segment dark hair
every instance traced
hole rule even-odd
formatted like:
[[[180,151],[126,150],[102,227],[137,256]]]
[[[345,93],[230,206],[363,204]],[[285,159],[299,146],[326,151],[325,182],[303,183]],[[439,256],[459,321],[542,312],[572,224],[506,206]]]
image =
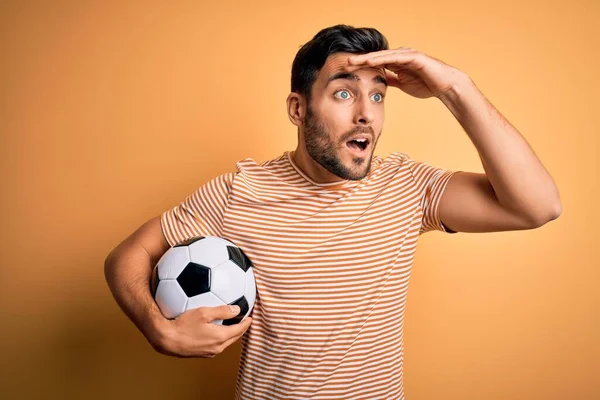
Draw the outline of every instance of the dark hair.
[[[321,30],[308,42],[299,49],[292,64],[291,91],[303,95],[310,102],[312,85],[316,79],[316,74],[323,66],[329,56],[335,53],[342,52],[361,54],[388,49],[388,41],[379,31],[373,28],[357,28],[347,25],[339,24]]]

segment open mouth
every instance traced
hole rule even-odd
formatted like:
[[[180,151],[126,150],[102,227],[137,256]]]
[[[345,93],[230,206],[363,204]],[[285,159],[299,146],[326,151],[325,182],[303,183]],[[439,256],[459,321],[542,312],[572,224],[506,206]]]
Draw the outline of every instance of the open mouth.
[[[360,155],[364,154],[368,148],[370,143],[369,143],[368,139],[364,138],[365,139],[357,139],[346,142],[347,147],[354,153]]]

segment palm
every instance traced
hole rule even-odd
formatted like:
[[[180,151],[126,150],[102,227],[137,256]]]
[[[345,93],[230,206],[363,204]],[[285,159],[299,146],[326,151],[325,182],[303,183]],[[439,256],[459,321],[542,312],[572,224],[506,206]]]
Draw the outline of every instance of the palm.
[[[404,92],[412,96],[419,98],[428,98],[435,95],[433,91],[428,86],[423,79],[417,76],[413,73],[405,69],[398,68],[394,68],[392,77],[391,72],[387,72],[388,76],[388,83],[400,89]]]
[[[412,96],[419,98],[427,98],[437,96],[449,89],[449,86],[444,73],[449,67],[433,57],[422,55],[428,59],[426,63],[421,62],[422,58],[413,60],[406,64],[388,64],[385,68],[394,73],[386,72],[386,75],[392,80],[391,84]]]

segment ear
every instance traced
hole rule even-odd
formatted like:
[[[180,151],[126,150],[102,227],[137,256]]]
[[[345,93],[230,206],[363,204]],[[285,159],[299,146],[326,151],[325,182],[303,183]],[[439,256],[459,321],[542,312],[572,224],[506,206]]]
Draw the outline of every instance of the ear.
[[[303,123],[306,111],[306,102],[303,96],[295,92],[291,92],[287,98],[287,106],[288,116],[291,122],[295,125],[299,127],[303,125]]]

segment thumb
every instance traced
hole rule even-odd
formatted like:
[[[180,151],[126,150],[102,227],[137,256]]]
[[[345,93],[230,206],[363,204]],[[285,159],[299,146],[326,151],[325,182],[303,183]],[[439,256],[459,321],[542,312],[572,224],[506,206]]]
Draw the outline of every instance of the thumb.
[[[210,307],[210,311],[208,314],[208,321],[219,320],[224,320],[236,317],[240,312],[240,307],[235,305],[222,305],[215,307]]]

